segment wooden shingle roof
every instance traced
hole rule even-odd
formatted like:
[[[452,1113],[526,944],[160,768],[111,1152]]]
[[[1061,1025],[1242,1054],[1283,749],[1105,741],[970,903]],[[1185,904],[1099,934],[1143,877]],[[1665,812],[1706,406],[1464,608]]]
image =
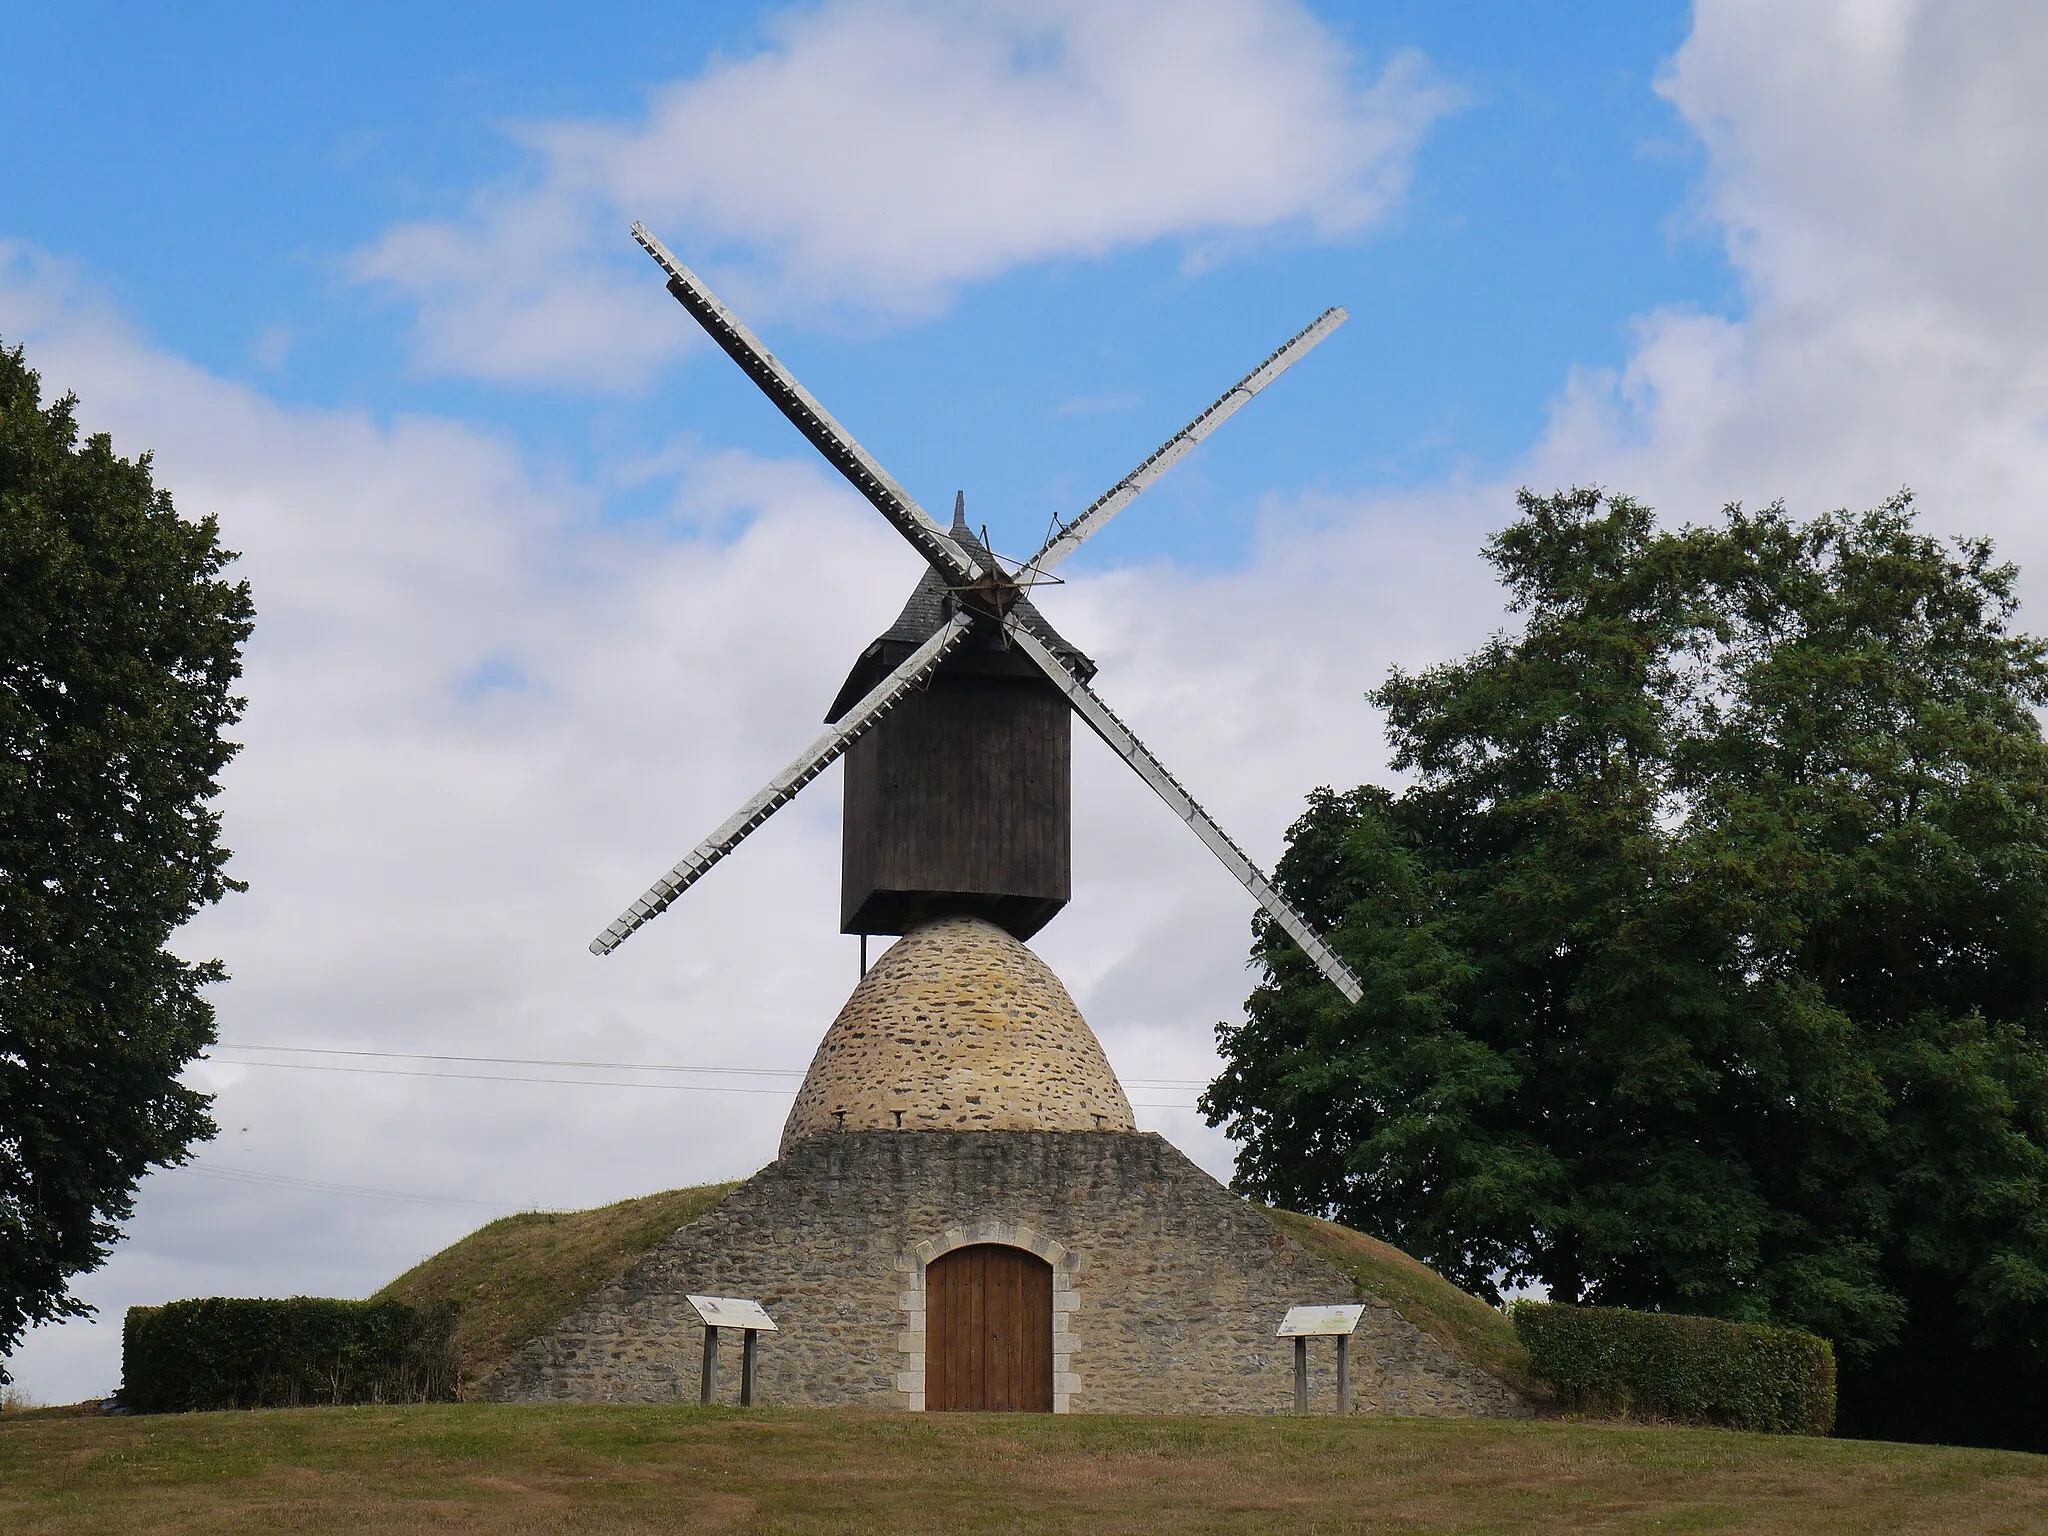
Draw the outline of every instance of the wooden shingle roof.
[[[828,710],[827,722],[836,722],[864,695],[950,619],[960,606],[945,577],[935,568],[926,569],[893,625],[862,651]],[[1036,666],[1015,648],[1006,647],[992,623],[980,623],[964,645],[939,670],[946,675],[974,674],[1031,678],[1041,676]],[[1024,594],[1013,609],[1020,622],[1086,681],[1097,670],[1093,661],[1059,634]],[[950,536],[980,564],[990,565],[992,557],[966,523],[963,504],[957,500]]]

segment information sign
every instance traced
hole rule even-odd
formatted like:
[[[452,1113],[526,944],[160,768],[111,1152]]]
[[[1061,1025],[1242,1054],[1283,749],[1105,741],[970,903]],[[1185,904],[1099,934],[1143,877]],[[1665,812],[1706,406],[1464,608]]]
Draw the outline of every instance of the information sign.
[[[1289,1309],[1276,1333],[1276,1337],[1343,1336],[1353,1334],[1365,1309],[1362,1304],[1297,1306]]]
[[[776,1325],[758,1302],[746,1299],[693,1295],[685,1297],[706,1326],[716,1328],[735,1328],[760,1331],[776,1331]]]

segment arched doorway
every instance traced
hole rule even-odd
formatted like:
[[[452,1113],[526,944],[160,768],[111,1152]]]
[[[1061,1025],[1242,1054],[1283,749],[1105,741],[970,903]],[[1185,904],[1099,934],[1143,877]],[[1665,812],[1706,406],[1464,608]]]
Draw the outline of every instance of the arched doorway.
[[[926,1266],[926,1408],[931,1411],[1053,1411],[1052,1265],[1024,1249],[998,1244],[978,1244],[949,1250]]]

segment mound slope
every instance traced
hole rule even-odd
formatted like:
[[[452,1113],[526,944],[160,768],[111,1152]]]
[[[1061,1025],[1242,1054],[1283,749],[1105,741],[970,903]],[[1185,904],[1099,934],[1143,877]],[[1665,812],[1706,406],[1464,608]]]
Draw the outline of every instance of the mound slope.
[[[727,1183],[683,1188],[579,1212],[518,1214],[493,1221],[399,1276],[375,1296],[415,1304],[450,1300],[460,1303],[454,1342],[464,1389],[481,1380],[518,1347],[559,1320],[585,1296],[617,1278],[665,1238],[715,1207],[736,1185]]]
[[[1531,1397],[1548,1398],[1551,1390],[1531,1374],[1526,1350],[1505,1313],[1457,1287],[1423,1263],[1390,1244],[1340,1224],[1284,1210],[1268,1209],[1267,1213],[1282,1232],[1344,1272],[1359,1288],[1360,1298],[1383,1301],[1454,1354],[1489,1371]]]

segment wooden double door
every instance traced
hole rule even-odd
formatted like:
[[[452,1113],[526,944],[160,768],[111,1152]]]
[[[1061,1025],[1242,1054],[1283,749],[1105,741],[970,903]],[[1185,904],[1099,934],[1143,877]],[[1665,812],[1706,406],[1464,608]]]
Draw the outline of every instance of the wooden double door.
[[[989,1244],[956,1248],[927,1265],[927,1310],[926,1409],[933,1411],[992,1411],[1051,1412],[1053,1406],[1052,1309],[1052,1266],[1032,1253],[1009,1246]]]

